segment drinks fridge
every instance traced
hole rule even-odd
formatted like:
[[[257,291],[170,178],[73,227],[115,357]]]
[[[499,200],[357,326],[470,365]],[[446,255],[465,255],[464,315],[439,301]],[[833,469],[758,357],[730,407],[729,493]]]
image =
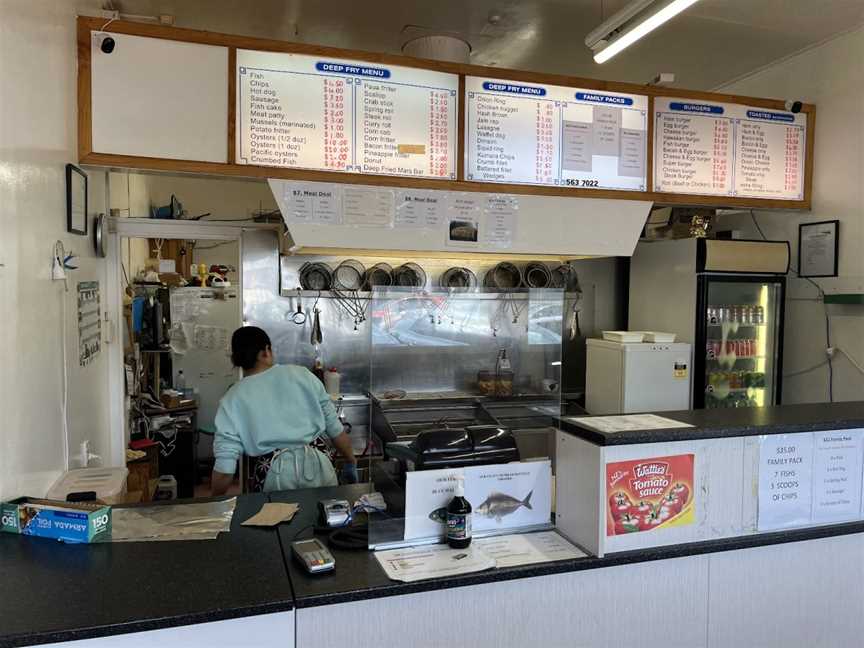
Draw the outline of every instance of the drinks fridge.
[[[685,239],[671,241],[641,242],[637,247],[630,268],[629,329],[634,330],[657,330],[677,333],[679,341],[693,343],[693,408],[760,407],[779,403],[781,394],[783,324],[785,302],[785,277],[789,267],[789,244],[785,241],[765,241]]]

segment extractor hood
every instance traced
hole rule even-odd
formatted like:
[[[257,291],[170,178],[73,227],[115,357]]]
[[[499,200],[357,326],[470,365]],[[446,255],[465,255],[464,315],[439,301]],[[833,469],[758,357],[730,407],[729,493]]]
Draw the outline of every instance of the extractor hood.
[[[413,189],[270,179],[269,183],[293,242],[292,251],[299,254],[313,250],[348,250],[407,253],[431,253],[541,255],[573,258],[589,256],[631,256],[652,207],[652,201],[622,200]]]

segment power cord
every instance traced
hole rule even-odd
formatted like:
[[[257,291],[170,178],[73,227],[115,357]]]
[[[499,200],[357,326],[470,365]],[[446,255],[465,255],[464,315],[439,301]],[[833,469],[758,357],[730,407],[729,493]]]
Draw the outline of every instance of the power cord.
[[[833,402],[833,356],[835,350],[831,344],[830,318],[823,288],[816,282],[808,277],[801,277],[798,269],[793,267],[790,262],[790,270],[799,278],[808,282],[818,290],[818,301],[821,301],[824,310],[827,360],[807,370],[790,374],[786,374],[787,376],[800,375],[824,366],[827,364],[828,368],[828,388],[829,402]],[[753,223],[763,240],[769,240],[763,231],[756,217],[753,209],[749,209],[749,213]],[[844,356],[849,357],[844,351]]]

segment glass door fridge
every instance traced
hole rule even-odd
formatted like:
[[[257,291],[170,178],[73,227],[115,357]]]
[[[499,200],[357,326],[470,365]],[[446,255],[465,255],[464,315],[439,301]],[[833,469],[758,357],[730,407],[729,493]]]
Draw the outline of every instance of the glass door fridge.
[[[780,403],[782,366],[783,318],[785,303],[785,277],[774,275],[746,275],[699,273],[698,278],[696,341],[694,348],[694,384],[693,404],[695,408],[763,407]]]

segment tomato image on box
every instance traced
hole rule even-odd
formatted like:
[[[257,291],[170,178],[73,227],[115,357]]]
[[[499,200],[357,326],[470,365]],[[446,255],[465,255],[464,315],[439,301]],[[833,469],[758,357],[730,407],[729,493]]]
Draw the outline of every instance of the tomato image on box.
[[[610,463],[606,464],[607,526],[607,536],[619,535],[692,524],[694,520],[694,454],[686,454]]]

